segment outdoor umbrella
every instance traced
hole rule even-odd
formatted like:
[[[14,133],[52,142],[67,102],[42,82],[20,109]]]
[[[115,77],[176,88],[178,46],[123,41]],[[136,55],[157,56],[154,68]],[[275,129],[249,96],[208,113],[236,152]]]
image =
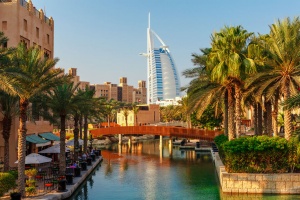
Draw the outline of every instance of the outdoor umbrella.
[[[74,139],[70,140],[66,142],[66,146],[74,146]],[[79,145],[83,145],[83,140],[81,139],[78,140],[79,144]]]
[[[39,151],[39,153],[52,153],[56,154],[60,153],[60,144],[56,144],[58,145],[54,145],[46,149]],[[66,147],[65,146],[65,151],[68,152],[70,151],[70,148]]]
[[[32,153],[28,155],[25,158],[25,164],[40,164],[50,162],[52,161],[52,159],[41,155],[36,153]],[[18,163],[18,161],[14,162],[17,163]]]

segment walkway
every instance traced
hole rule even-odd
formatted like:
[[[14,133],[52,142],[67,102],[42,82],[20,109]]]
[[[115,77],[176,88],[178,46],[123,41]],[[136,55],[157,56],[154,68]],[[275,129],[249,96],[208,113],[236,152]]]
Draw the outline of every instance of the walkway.
[[[98,157],[96,157],[96,161],[92,162],[92,164],[91,166],[87,166],[87,170],[81,172],[81,177],[73,177],[73,185],[66,185],[66,192],[58,192],[54,191],[54,190],[47,193],[45,195],[33,197],[28,197],[24,199],[28,200],[30,199],[45,200],[58,200],[67,198],[71,196],[80,185],[81,183],[85,181],[85,180],[90,174],[97,166],[102,160],[102,156]],[[23,199],[25,198],[21,198]]]
[[[214,137],[218,136],[218,135],[222,134],[222,131],[203,130],[199,129],[191,129],[182,127],[166,126],[128,126],[126,127],[116,127],[102,128],[91,130],[90,131],[94,138],[98,136],[107,135],[121,134],[126,135],[142,134],[143,135],[158,135],[172,137],[186,138],[193,139],[199,139],[204,140],[213,141]]]

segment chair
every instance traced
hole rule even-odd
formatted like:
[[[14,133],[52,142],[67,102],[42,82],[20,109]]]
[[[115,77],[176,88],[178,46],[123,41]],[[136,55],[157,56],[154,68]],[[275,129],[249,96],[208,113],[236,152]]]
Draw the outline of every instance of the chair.
[[[52,177],[51,179],[45,179],[44,182],[44,189],[45,191],[49,189],[50,189],[50,191],[54,189],[54,185]]]

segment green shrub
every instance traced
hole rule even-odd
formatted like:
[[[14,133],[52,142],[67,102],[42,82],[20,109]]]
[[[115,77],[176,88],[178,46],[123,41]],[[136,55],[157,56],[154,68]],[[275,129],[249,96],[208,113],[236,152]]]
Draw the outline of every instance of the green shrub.
[[[16,170],[11,170],[7,172],[13,175],[15,179],[18,179],[18,171]]]
[[[0,196],[3,196],[5,192],[8,192],[9,190],[14,188],[15,186],[16,188],[16,180],[14,176],[12,174],[8,173],[0,173]]]
[[[220,135],[215,137],[214,140],[215,143],[218,147],[219,148],[222,146],[220,145],[228,141],[228,137],[223,134]]]
[[[224,164],[227,171],[230,172],[240,173],[244,172],[249,173],[275,173],[292,172],[294,168],[299,162],[299,157],[298,152],[299,146],[297,142],[292,140],[288,142],[286,139],[277,137],[259,136],[253,137],[243,137],[227,142],[221,143],[221,147],[223,156],[221,158]]]
[[[30,186],[25,188],[25,193],[26,191],[27,195],[34,195],[36,192],[36,187],[34,186]]]

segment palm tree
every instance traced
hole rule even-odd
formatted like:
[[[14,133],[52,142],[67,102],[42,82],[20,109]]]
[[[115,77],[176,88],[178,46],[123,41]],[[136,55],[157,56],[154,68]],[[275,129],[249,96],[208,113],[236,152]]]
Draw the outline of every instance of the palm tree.
[[[228,102],[229,112],[228,116],[229,126],[229,136],[231,140],[234,135],[234,117],[236,126],[235,128],[237,132],[237,137],[239,137],[241,130],[241,117],[242,113],[241,106],[241,97],[243,85],[243,81],[245,80],[247,74],[256,73],[256,66],[253,59],[248,58],[247,55],[249,50],[247,44],[250,37],[254,33],[248,33],[243,27],[239,26],[233,27],[229,27],[225,26],[220,32],[212,35],[212,49],[208,57],[208,66],[211,72],[210,77],[212,81],[223,85],[227,84]],[[234,94],[235,102],[233,99],[233,93]],[[235,104],[235,110],[233,109]],[[235,112],[235,118],[234,115],[234,110]]]
[[[125,119],[126,126],[128,126],[128,119],[129,113],[129,109],[126,105],[126,107],[123,107],[122,110],[122,114],[124,115]]]
[[[95,111],[96,102],[94,101],[93,97],[95,93],[95,91],[90,89],[89,87],[86,87],[85,90],[78,90],[78,95],[79,93],[82,97],[84,102],[85,103],[80,106],[80,113],[82,114],[84,123],[83,128],[84,128],[83,141],[84,139],[83,147],[83,151],[85,152],[87,151],[87,147],[88,135],[87,136],[88,130],[88,119],[89,115]]]
[[[16,77],[18,82],[17,86],[18,86],[17,94],[20,99],[19,103],[20,109],[20,121],[18,139],[18,189],[22,196],[25,194],[25,181],[24,183],[25,175],[25,164],[26,142],[26,131],[27,111],[29,104],[29,99],[38,94],[45,91],[48,91],[57,85],[60,84],[63,77],[62,75],[63,71],[60,69],[55,69],[53,68],[58,61],[58,59],[49,59],[43,56],[42,52],[37,48],[31,48],[27,49],[23,44],[20,44],[15,51],[12,57],[12,61],[13,65],[21,70],[25,76],[20,76]]]
[[[75,85],[71,83],[66,82],[56,87],[52,90],[48,92],[47,106],[51,109],[52,112],[57,114],[60,118],[60,125],[61,129],[60,134],[60,151],[59,174],[64,175],[66,166],[65,150],[66,128],[65,124],[67,115],[77,108],[79,102],[80,104],[82,99],[75,95],[79,84]]]
[[[19,105],[18,107],[19,98],[16,96],[10,95],[4,92],[1,92],[0,95],[1,112],[3,116],[3,129],[2,133],[4,141],[4,171],[8,171],[9,169],[9,140],[11,131],[11,127],[13,118],[19,114]]]
[[[267,54],[267,60],[265,61],[265,65],[270,67],[265,70],[248,79],[251,85],[253,82],[260,83],[259,92],[261,93],[266,93],[266,99],[274,98],[273,122],[276,121],[278,110],[278,101],[282,95],[286,102],[291,96],[296,94],[300,85],[299,79],[300,71],[299,65],[300,63],[300,21],[298,17],[291,20],[288,17],[281,21],[279,20],[270,26],[270,33],[264,37],[263,47]],[[291,137],[292,130],[291,113],[290,107],[285,107],[284,116],[285,137],[288,141]],[[278,128],[273,125],[274,128]]]
[[[134,125],[137,126],[138,124],[138,120],[137,115],[139,111],[139,106],[138,108],[137,104],[133,103],[135,104],[132,104],[132,109],[134,116]]]

